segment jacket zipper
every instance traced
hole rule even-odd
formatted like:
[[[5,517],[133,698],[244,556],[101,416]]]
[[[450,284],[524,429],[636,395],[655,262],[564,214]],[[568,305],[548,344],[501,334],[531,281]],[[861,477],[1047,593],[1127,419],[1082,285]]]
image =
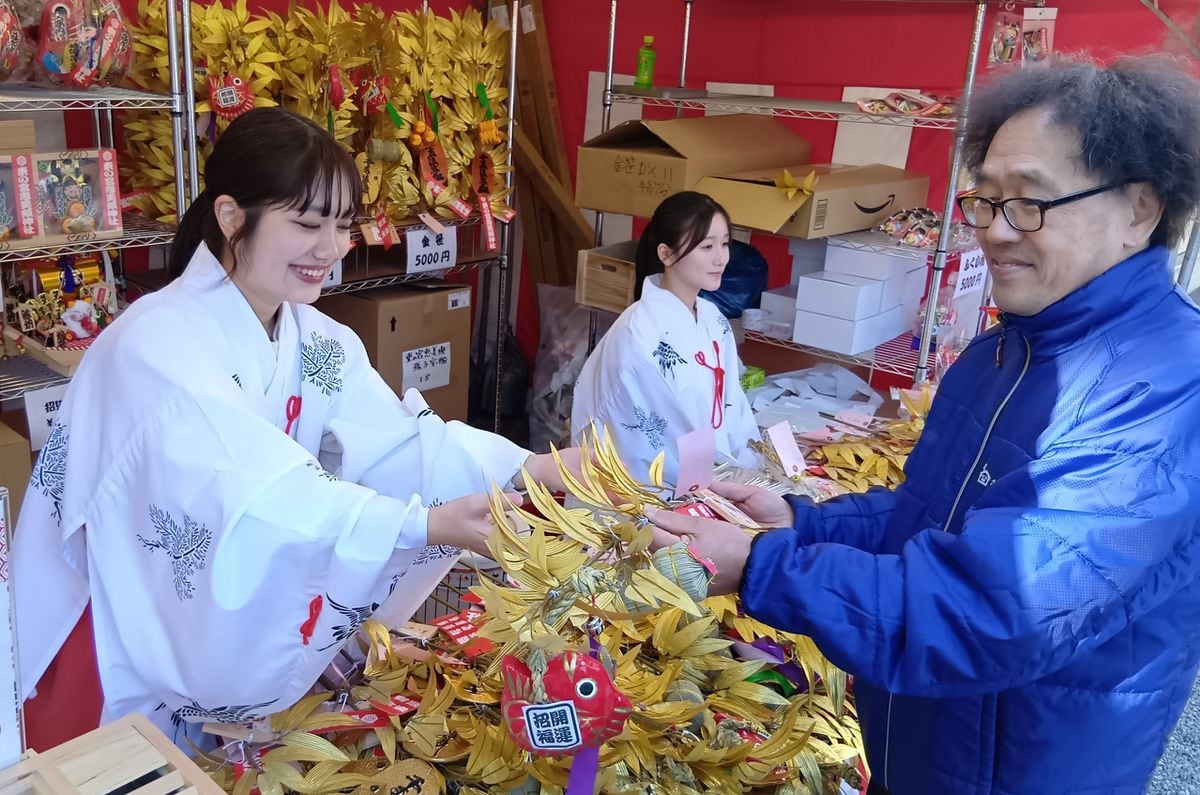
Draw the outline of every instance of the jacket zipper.
[[[997,421],[1026,375],[1031,361],[1031,347],[1027,339],[1020,335],[1025,344],[1025,359],[1019,376],[993,414],[973,462],[969,468],[960,486],[948,517],[943,526],[943,531],[947,531],[952,522],[966,488],[982,456]],[[889,699],[886,729],[884,771],[884,788],[889,789],[890,726],[892,713],[893,695],[889,693]],[[996,355],[996,367],[1001,368],[1003,361],[1003,352],[1007,327],[1007,322],[1001,313],[1001,332]]]

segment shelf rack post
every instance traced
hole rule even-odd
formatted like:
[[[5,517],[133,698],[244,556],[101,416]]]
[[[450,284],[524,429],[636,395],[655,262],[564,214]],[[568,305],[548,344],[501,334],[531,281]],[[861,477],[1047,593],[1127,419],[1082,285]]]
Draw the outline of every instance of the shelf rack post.
[[[608,37],[608,44],[602,112],[601,133],[606,132],[610,128],[613,94],[614,58],[618,0],[610,0],[610,13]],[[590,310],[589,314],[588,353],[594,350],[598,328],[598,318],[595,310]],[[604,216],[604,211],[595,211],[595,246],[602,246]]]
[[[1184,253],[1177,281],[1178,286],[1186,292],[1190,288],[1194,273],[1197,259],[1200,254],[1200,217],[1195,217],[1192,222],[1187,246]]]
[[[182,43],[184,55],[182,61],[184,110],[186,122],[184,128],[187,135],[185,140],[175,142],[174,158],[177,175],[183,168],[183,148],[186,148],[187,156],[188,192],[188,204],[196,200],[200,192],[199,183],[197,141],[194,133],[195,125],[195,73],[192,56],[192,47],[191,0],[178,0],[181,4]],[[178,211],[178,217],[182,219],[183,209]]]
[[[182,164],[182,154],[179,149],[184,137],[184,103],[181,89],[179,27],[177,0],[167,0],[166,5],[166,13],[168,52],[168,65],[170,93],[172,99],[171,114],[175,169],[174,178],[177,222],[181,219],[186,208],[185,195],[185,176]],[[185,53],[187,64],[192,64],[190,51]],[[188,120],[188,127],[194,126],[194,120]]]
[[[498,268],[498,283],[495,360],[495,404],[492,430],[499,432],[501,420],[502,376],[504,369],[504,355],[508,326],[509,298],[509,266],[513,251],[514,237],[510,222],[501,225],[500,236],[500,252]],[[509,12],[510,30],[509,55],[507,81],[510,104],[506,129],[506,139],[509,143],[507,158],[508,169],[505,174],[505,187],[510,191],[508,201],[515,206],[514,182],[512,170],[514,125],[515,117],[512,103],[516,95],[517,79],[516,75],[519,32],[519,0],[511,0]]]
[[[973,95],[987,7],[987,0],[976,0],[975,18],[964,83],[960,101],[960,116],[956,130],[938,244],[935,252],[929,291],[919,341],[917,361],[913,377],[915,384],[920,385],[928,381],[928,362],[930,345],[936,318],[936,311],[942,275],[945,269],[948,255],[959,175],[962,167],[963,153],[971,99]]]

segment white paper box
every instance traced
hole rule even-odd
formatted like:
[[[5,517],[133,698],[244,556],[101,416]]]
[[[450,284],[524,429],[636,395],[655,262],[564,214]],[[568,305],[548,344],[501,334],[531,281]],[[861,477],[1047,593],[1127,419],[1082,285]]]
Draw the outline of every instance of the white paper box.
[[[872,279],[883,280],[895,278],[902,278],[915,269],[927,267],[928,257],[924,256],[917,258],[854,249],[833,245],[829,245],[825,260],[825,270]]]
[[[879,314],[881,310],[884,282],[828,271],[821,271],[801,278],[797,286],[796,310],[809,312],[853,321]]]
[[[886,312],[856,321],[832,317],[799,310],[795,315],[794,342],[842,354],[857,355],[867,351],[902,334],[909,329],[910,323],[904,307],[897,307]]]
[[[824,266],[827,245],[825,239],[807,240],[793,237],[789,242],[789,252],[792,257],[792,264],[791,283],[795,285],[801,276],[823,270]]]
[[[760,308],[764,311],[778,319],[790,319],[796,310],[797,287],[794,283],[787,286],[764,292],[761,297]]]
[[[898,306],[918,305],[923,296],[927,275],[925,267],[920,267],[902,276],[885,280],[883,284],[883,292],[880,307],[881,312]]]

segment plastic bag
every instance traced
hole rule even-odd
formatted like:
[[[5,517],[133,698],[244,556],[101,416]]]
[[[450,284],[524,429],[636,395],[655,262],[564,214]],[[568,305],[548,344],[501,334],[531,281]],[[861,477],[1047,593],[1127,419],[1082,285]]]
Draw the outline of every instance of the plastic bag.
[[[758,308],[763,291],[767,290],[768,274],[767,262],[760,252],[751,245],[735,240],[730,241],[730,258],[723,275],[720,289],[716,291],[702,291],[700,295],[716,304],[724,316],[730,319],[740,318],[745,308]]]
[[[18,71],[24,59],[25,39],[17,11],[7,0],[0,0],[0,82],[8,80]]]
[[[533,387],[529,412],[530,434],[530,449],[536,452],[547,452],[551,443],[563,447],[569,440],[574,386],[586,360],[590,317],[589,309],[576,304],[574,288],[538,284],[538,296],[540,315],[540,346],[534,362]],[[597,309],[597,342],[614,321],[617,315]]]
[[[132,64],[132,41],[128,26],[115,0],[50,0],[43,7],[41,20],[37,61],[39,68],[51,82],[81,89],[96,85],[115,85],[123,79]]]

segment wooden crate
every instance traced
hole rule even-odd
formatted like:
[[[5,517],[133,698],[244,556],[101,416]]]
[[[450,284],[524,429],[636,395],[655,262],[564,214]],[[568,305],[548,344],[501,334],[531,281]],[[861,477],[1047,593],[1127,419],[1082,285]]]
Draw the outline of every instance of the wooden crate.
[[[0,795],[106,795],[120,789],[122,795],[224,795],[223,790],[141,714],[136,714],[102,727],[41,754],[31,752],[24,760],[0,772]]]
[[[15,350],[15,343],[17,339],[21,339],[28,355],[32,358],[43,363],[56,372],[67,377],[73,376],[86,352],[86,348],[78,349],[70,349],[48,348],[30,336],[22,334],[17,328],[11,325],[6,325],[3,331],[4,336],[8,341],[7,345],[10,352]]]
[[[576,302],[580,305],[602,309],[619,314],[633,302],[636,282],[636,267],[634,261],[637,241],[626,241],[621,243],[580,251],[576,276]]]

